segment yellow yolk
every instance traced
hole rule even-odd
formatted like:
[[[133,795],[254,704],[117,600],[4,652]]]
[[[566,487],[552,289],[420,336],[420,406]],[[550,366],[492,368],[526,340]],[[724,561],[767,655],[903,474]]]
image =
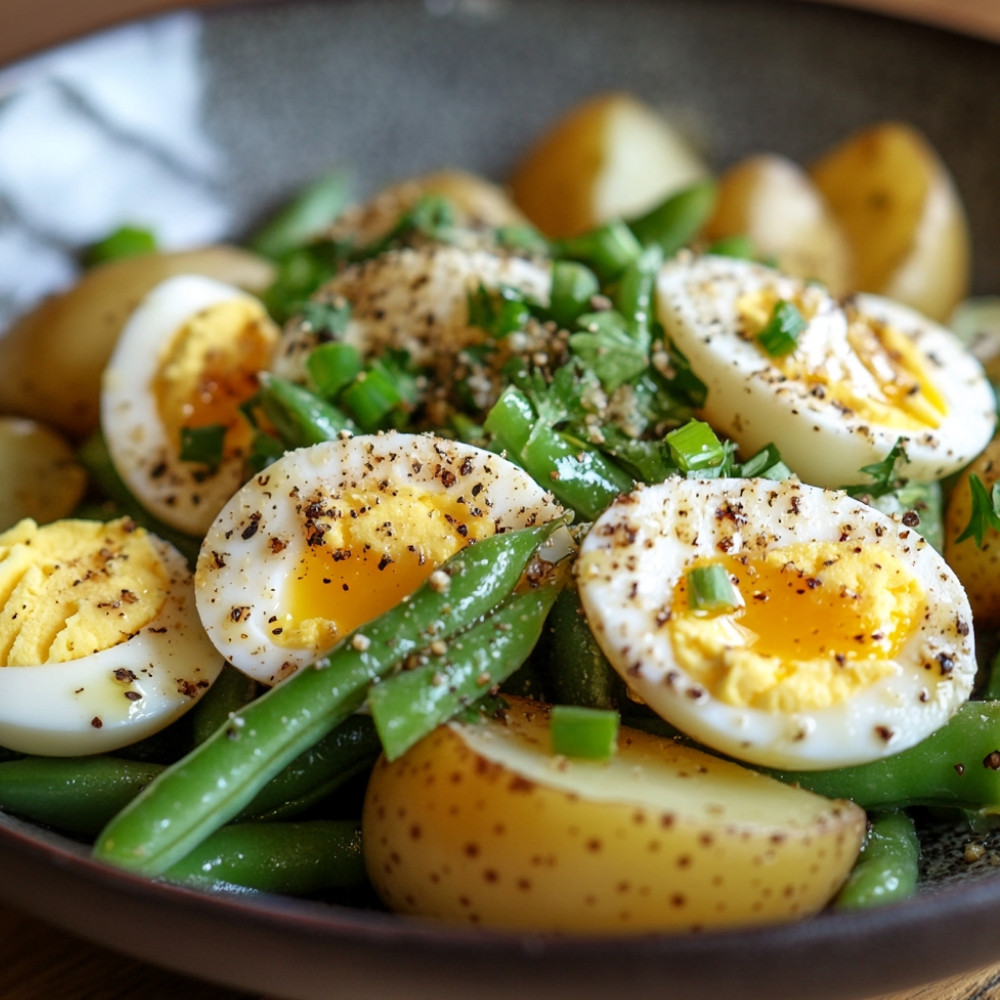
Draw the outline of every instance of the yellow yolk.
[[[167,598],[168,580],[163,564],[147,533],[125,518],[108,524],[79,520],[63,520],[40,527],[28,518],[0,535],[0,666],[23,666],[71,661],[117,645],[155,619]]]
[[[712,615],[690,610],[683,576],[674,592],[671,613],[666,624],[678,663],[716,698],[729,704],[787,712],[820,708],[842,702],[896,669],[893,660],[915,628],[925,605],[922,587],[894,556],[852,543],[802,543],[770,551],[762,558],[724,557],[713,561],[724,566],[740,592],[745,605],[735,611]]]
[[[467,543],[493,534],[493,520],[446,495],[434,495],[400,487],[391,493],[349,492],[326,504],[322,515],[311,522],[307,555],[287,583],[285,613],[276,618],[272,632],[278,645],[328,647],[348,633],[388,610],[414,591],[433,571]]]
[[[170,442],[179,442],[182,429],[218,425],[226,426],[226,453],[231,454],[245,447],[251,430],[238,409],[258,389],[258,373],[268,367],[279,332],[260,304],[250,299],[231,299],[218,302],[195,314],[179,329],[164,353],[152,385],[159,414]]]
[[[798,351],[770,360],[787,378],[799,381],[856,415],[879,425],[904,430],[936,429],[947,412],[947,407],[918,352],[908,337],[888,324],[876,321],[848,305],[845,309],[848,319],[847,342],[844,356],[838,356],[832,351],[822,358],[809,357]],[[766,325],[779,298],[776,289],[767,288],[742,296],[736,304],[743,328],[748,338],[755,338]],[[817,308],[807,285],[792,301],[807,323],[814,317]],[[866,373],[865,384],[860,384],[852,371]]]

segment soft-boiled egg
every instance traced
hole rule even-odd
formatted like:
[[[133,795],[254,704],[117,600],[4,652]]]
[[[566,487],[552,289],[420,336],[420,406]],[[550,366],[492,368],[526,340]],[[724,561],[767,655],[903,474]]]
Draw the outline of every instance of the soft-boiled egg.
[[[0,745],[24,753],[61,756],[107,752],[137,741],[165,727],[189,709],[214,681],[224,663],[202,630],[195,606],[191,574],[181,553],[127,519],[110,522],[63,520],[40,526],[26,518],[0,536]]]
[[[196,570],[196,599],[201,619],[212,641],[229,662],[265,684],[272,684],[322,655],[353,630],[400,602],[462,546],[493,534],[550,520],[563,513],[553,498],[520,469],[493,453],[442,438],[393,432],[326,442],[287,453],[253,478],[226,505],[205,536]]]
[[[268,367],[280,333],[260,302],[244,291],[201,275],[179,275],[162,282],[148,293],[126,323],[102,377],[101,425],[115,469],[143,506],[169,526],[193,534],[201,534],[245,477],[244,464],[253,432],[238,407],[258,389],[258,373]],[[204,460],[181,458],[183,435],[209,428],[222,431],[221,453]]]
[[[989,441],[995,422],[995,401],[983,368],[946,329],[906,307],[872,295],[857,295],[839,302],[821,287],[753,262],[722,257],[681,255],[663,267],[657,282],[658,314],[666,333],[708,388],[704,418],[749,454],[773,442],[789,467],[806,482],[833,488],[860,481],[859,469],[885,458],[899,439],[909,460],[903,474],[922,481],[941,478],[968,463]],[[779,304],[802,320],[801,330],[777,350],[768,349],[766,333]]]
[[[581,546],[577,569],[580,597],[595,638],[632,691],[662,717],[703,744],[754,764],[799,769],[838,767],[885,757],[915,744],[945,723],[970,693],[976,670],[971,608],[962,586],[939,554],[911,528],[845,495],[792,481],[671,479],[618,498],[596,521]],[[702,601],[691,595],[699,580],[723,577],[722,596]]]

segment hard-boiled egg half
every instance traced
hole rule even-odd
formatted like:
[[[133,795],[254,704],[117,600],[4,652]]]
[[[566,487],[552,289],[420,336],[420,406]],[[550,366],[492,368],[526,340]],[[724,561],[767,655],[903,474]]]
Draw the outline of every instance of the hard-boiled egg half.
[[[900,439],[909,461],[903,473],[914,480],[936,480],[958,469],[978,454],[990,439],[995,422],[995,402],[983,368],[947,330],[910,309],[873,295],[858,295],[840,302],[819,286],[752,262],[722,257],[681,255],[662,269],[657,282],[658,315],[667,334],[708,388],[704,418],[749,454],[773,442],[787,464],[802,480],[831,488],[859,482],[859,469],[882,460]],[[792,334],[775,326],[802,321]]]
[[[101,425],[115,469],[143,506],[169,526],[193,534],[202,534],[245,477],[244,464],[253,433],[238,407],[257,390],[259,372],[268,368],[280,333],[257,298],[234,287],[200,275],[179,275],[162,282],[151,290],[125,324],[102,379]],[[220,447],[206,457],[181,458],[183,437],[200,432],[221,434]]]
[[[0,665],[0,745],[24,753],[63,756],[106,752],[140,740],[166,726],[193,705],[214,681],[224,663],[202,630],[195,606],[191,574],[183,557],[169,545],[125,519],[107,523],[66,519],[40,527],[28,518],[0,535]]]
[[[580,597],[595,637],[628,686],[658,714],[705,745],[755,764],[798,769],[832,768],[882,758],[915,744],[945,723],[970,693],[976,670],[971,609],[962,586],[939,554],[912,529],[843,494],[789,481],[671,479],[618,498],[596,521],[581,546],[577,567]]]
[[[204,539],[196,570],[196,599],[202,622],[219,651],[239,669],[270,685],[320,657],[349,633],[400,602],[461,547],[493,534],[553,519],[563,512],[553,499],[524,472],[496,454],[442,438],[396,432],[331,441],[287,453],[248,482],[223,509]]]

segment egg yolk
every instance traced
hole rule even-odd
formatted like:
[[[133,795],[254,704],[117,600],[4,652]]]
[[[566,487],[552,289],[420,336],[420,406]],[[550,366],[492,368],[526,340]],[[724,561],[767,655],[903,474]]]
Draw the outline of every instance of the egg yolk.
[[[925,606],[922,587],[894,556],[850,543],[803,543],[771,550],[760,556],[731,555],[712,561],[724,566],[739,590],[744,606],[715,615],[689,610],[686,579],[682,577],[675,589],[667,626],[678,663],[716,698],[730,704],[786,712],[827,707],[847,699],[896,669],[893,659],[916,628]]]
[[[396,487],[390,492],[351,492],[324,503],[322,513],[308,520],[305,556],[287,583],[284,613],[276,618],[272,632],[278,645],[327,649],[353,630],[380,615],[414,592],[443,562],[469,542],[494,534],[493,522],[486,514],[450,497]]]
[[[183,429],[220,425],[226,428],[225,456],[244,452],[250,439],[251,429],[240,413],[239,406],[257,392],[259,372],[268,368],[280,333],[260,304],[250,299],[233,299],[215,303],[192,316],[176,333],[163,352],[152,386],[159,416],[169,441],[179,443]]]
[[[121,643],[155,619],[166,601],[169,583],[161,558],[146,532],[127,519],[106,523],[69,519],[41,526],[26,518],[0,536],[0,665],[13,667],[69,661],[96,653]]]
[[[845,410],[879,425],[904,430],[925,430],[937,428],[948,411],[944,399],[931,377],[924,360],[910,338],[888,324],[880,322],[849,305],[844,308],[848,319],[846,342],[828,345],[821,351],[795,351],[782,357],[769,359],[786,377],[804,384],[820,397],[842,406]],[[780,298],[776,289],[767,288],[742,296],[736,306],[746,335],[753,339],[763,330]],[[808,286],[790,300],[807,322],[817,314],[813,291]]]

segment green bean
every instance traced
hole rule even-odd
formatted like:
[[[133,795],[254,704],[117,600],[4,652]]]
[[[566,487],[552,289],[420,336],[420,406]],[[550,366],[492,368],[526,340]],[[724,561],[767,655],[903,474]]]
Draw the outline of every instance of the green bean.
[[[528,397],[515,387],[507,387],[487,416],[484,426],[493,438],[495,446],[505,450],[511,460],[520,465],[538,482],[546,485],[563,504],[570,507],[587,520],[592,520],[620,493],[632,488],[633,478],[600,453],[582,443],[569,438],[538,420]]]
[[[89,838],[95,836],[110,818],[130,801],[164,769],[164,765],[124,759],[113,754],[78,758],[29,757],[0,764],[0,809],[67,834]]]
[[[302,447],[337,439],[341,432],[357,429],[350,418],[324,399],[302,386],[269,373],[261,373],[261,388],[255,400],[276,429],[286,446],[290,448]]]
[[[549,610],[559,590],[558,583],[552,582],[539,588],[516,594],[482,621],[437,648],[433,646],[425,664],[398,674],[373,687],[369,694],[368,703],[387,757],[392,761],[437,726],[480,698],[516,670],[536,646]]]
[[[584,615],[576,588],[566,588],[557,596],[548,620],[549,640],[548,644],[549,664],[547,683],[550,700],[556,703],[606,709],[618,709],[626,697],[624,684],[598,645]]]
[[[129,759],[117,754],[75,758],[29,757],[0,763],[0,809],[71,835],[92,838],[167,767],[162,763]],[[244,820],[279,820],[299,815],[357,774],[371,767],[382,747],[370,717],[356,714],[301,754],[263,787],[237,818]]]
[[[847,798],[867,809],[882,810],[918,805],[950,807],[962,809],[1000,811],[1000,701],[975,701],[964,704],[947,724],[915,746],[882,760],[828,771],[772,772],[776,776],[831,798]]]
[[[352,778],[373,766],[381,750],[381,743],[371,716],[355,713],[315,744],[305,750],[265,785],[237,818],[269,821],[287,819],[300,814]]]
[[[294,823],[235,823],[218,830],[163,873],[163,879],[205,889],[228,889],[240,887],[266,892],[303,896],[330,890],[363,886],[367,882],[361,848],[360,824],[353,820],[314,820]]]
[[[612,220],[579,235],[559,240],[553,244],[552,252],[555,257],[565,258],[583,263],[591,269],[602,283],[615,280],[642,252],[642,246],[628,225],[618,220]]]
[[[913,820],[905,812],[893,811],[869,816],[869,829],[856,865],[832,904],[838,909],[859,909],[882,905],[910,897],[916,889],[919,870],[920,847]]]
[[[431,635],[444,641],[471,624],[509,594],[538,547],[563,522],[559,521],[488,538],[460,550],[407,600],[354,632],[312,667],[301,669],[235,715],[229,724],[156,779],[101,832],[94,849],[96,858],[151,876],[163,872],[248,805],[263,786],[297,756],[331,732],[363,704],[370,683],[391,673],[406,657],[427,645]]]
[[[715,205],[717,190],[714,180],[706,179],[695,183],[671,196],[641,216],[628,221],[628,225],[643,246],[658,245],[665,256],[671,255],[692,241],[707,221]]]
[[[202,743],[227,722],[229,716],[253,700],[258,693],[259,687],[256,681],[227,662],[209,689],[190,711],[192,736],[194,745]]]

